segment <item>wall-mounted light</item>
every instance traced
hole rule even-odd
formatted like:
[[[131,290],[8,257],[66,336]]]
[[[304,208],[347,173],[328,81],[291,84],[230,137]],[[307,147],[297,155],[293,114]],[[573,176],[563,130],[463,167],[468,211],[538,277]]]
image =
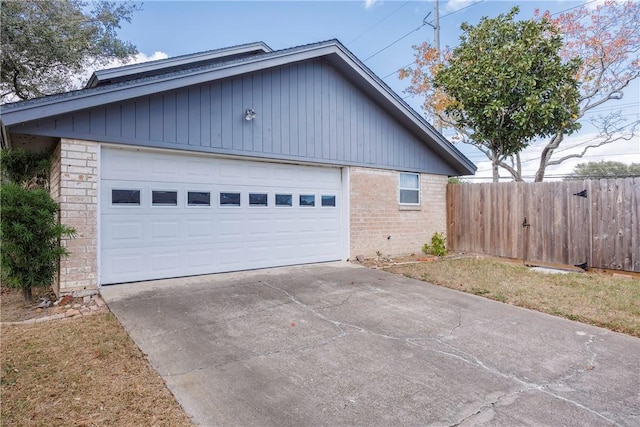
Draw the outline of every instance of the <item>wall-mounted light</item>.
[[[256,118],[256,111],[251,108],[248,109],[246,109],[245,114],[245,120],[250,121]]]

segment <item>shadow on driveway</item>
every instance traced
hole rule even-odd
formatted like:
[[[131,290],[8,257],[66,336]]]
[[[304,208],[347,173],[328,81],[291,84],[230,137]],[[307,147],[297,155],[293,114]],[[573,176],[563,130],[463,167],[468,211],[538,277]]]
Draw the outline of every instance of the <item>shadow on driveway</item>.
[[[102,287],[103,298],[197,425],[313,426],[318,425],[553,425],[574,426],[640,425],[640,339],[508,305],[407,278],[346,263],[320,264]]]

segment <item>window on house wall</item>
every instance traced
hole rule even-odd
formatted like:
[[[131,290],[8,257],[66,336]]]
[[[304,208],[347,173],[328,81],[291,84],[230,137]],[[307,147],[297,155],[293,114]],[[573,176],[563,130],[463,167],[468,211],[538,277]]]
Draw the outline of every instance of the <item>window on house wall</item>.
[[[413,173],[399,173],[399,203],[405,205],[419,205],[420,201],[419,195],[420,191],[420,187],[419,174]]]

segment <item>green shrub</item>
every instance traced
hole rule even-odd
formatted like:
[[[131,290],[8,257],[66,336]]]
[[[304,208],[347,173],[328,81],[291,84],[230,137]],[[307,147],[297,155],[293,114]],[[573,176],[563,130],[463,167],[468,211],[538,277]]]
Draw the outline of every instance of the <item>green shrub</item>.
[[[425,243],[422,249],[425,254],[431,254],[437,256],[444,256],[447,254],[446,247],[446,239],[443,233],[439,232],[435,232],[431,239],[431,244]]]
[[[30,188],[47,188],[52,156],[48,153],[42,152],[33,152],[22,149],[14,149],[10,150],[4,149],[0,151],[0,161],[2,165],[2,177],[3,182],[14,182]]]
[[[60,238],[64,236],[73,237],[75,230],[58,223],[56,217],[59,207],[45,189],[26,189],[15,183],[2,184],[0,191],[0,241],[2,248],[0,255],[0,273],[4,284],[9,287],[21,289],[26,301],[31,302],[31,289],[35,287],[46,287],[51,286],[54,276],[58,269],[60,256],[69,254],[67,250],[59,245]]]

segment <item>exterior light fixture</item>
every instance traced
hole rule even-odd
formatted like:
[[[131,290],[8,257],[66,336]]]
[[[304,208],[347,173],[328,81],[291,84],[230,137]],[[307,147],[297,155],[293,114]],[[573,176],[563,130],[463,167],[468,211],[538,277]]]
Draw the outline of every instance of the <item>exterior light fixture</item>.
[[[250,108],[245,110],[245,120],[249,121],[253,120],[256,116],[256,113],[254,109]]]

